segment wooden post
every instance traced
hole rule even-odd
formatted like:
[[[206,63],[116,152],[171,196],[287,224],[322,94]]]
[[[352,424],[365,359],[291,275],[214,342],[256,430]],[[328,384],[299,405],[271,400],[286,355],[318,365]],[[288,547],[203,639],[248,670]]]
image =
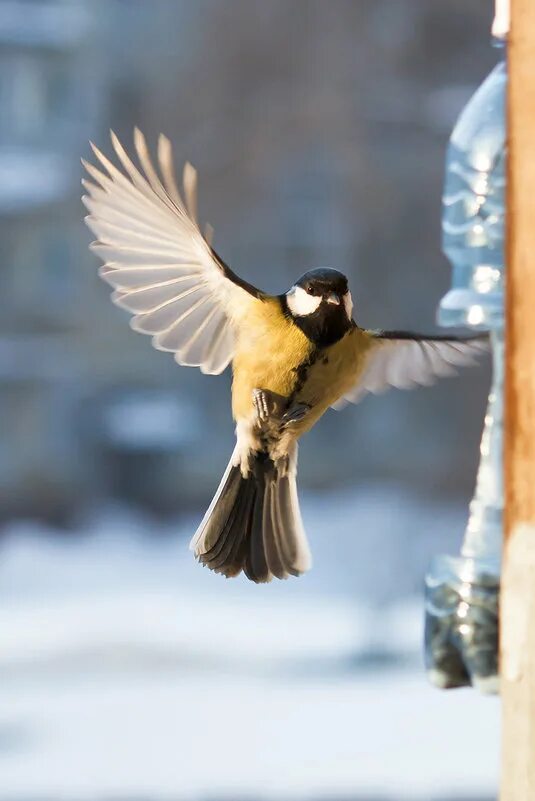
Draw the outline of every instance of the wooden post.
[[[503,707],[501,801],[535,801],[535,0],[511,0],[511,28],[509,37],[508,150],[506,351],[505,438],[505,540],[501,597],[501,688]]]

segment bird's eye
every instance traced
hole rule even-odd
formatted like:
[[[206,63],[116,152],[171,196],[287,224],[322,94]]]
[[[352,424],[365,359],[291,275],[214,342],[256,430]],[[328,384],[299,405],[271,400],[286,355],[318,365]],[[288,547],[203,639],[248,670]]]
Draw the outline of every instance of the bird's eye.
[[[313,289],[311,285],[306,285],[305,287],[305,291],[309,294],[313,294]]]

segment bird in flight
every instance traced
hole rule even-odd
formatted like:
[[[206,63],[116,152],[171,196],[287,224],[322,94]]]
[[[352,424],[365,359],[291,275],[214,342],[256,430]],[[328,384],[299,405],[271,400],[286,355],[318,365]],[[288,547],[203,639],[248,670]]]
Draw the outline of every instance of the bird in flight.
[[[300,514],[296,484],[298,439],[317,422],[329,407],[340,408],[348,402],[357,402],[367,393],[379,393],[391,386],[401,388],[431,384],[436,377],[455,374],[457,366],[473,364],[477,356],[488,349],[487,337],[426,337],[408,332],[361,329],[353,318],[353,303],[346,276],[334,269],[320,268],[304,273],[285,294],[269,295],[236,275],[212,247],[212,231],[208,226],[203,233],[197,220],[197,182],[195,169],[186,162],[183,174],[183,194],[178,190],[169,139],[159,136],[156,168],[151,160],[143,134],[136,128],[133,140],[139,164],[135,165],[113,132],[111,137],[119,168],[93,145],[101,169],[83,161],[90,179],[82,181],[87,192],[83,199],[89,213],[85,221],[98,239],[89,246],[104,262],[99,275],[113,287],[112,302],[132,313],[131,328],[151,336],[155,349],[172,352],[178,364],[199,367],[204,374],[221,374],[230,363],[233,371],[232,409],[236,427],[236,445],[215,496],[190,544],[198,561],[229,578],[244,572],[249,579],[258,583],[300,575],[311,567],[311,556]]]

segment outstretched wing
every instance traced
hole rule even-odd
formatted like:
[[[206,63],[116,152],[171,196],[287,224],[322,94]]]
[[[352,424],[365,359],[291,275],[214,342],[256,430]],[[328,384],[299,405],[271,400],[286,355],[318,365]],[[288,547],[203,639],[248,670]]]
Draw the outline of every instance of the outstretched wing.
[[[172,352],[179,364],[199,367],[203,373],[220,374],[232,359],[234,347],[234,325],[262,293],[235,275],[211,248],[211,228],[203,237],[197,221],[196,206],[196,172],[190,164],[185,164],[183,180],[185,203],[178,190],[173,169],[171,143],[161,134],[158,144],[158,160],[161,177],[152,164],[144,137],[139,130],[135,129],[134,142],[141,169],[136,167],[113,132],[110,137],[122,168],[118,169],[93,145],[94,152],[107,174],[84,161],[84,166],[94,182],[82,181],[89,194],[82,199],[90,213],[85,222],[98,238],[91,246],[104,262],[99,275],[114,288],[112,301],[132,313],[131,327],[136,331],[151,335],[154,348]]]
[[[366,352],[354,384],[332,407],[339,409],[349,402],[358,403],[366,393],[380,394],[391,387],[409,389],[419,385],[430,385],[439,377],[457,375],[456,367],[474,365],[478,356],[490,349],[488,336],[477,336],[469,338],[440,336],[436,337],[424,337],[408,332],[367,331],[366,334],[371,337],[370,346]]]

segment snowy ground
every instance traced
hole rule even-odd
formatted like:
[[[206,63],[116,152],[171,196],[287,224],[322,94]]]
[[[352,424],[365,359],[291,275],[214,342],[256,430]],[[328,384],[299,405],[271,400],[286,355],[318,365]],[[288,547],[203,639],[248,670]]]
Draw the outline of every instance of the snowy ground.
[[[221,579],[196,565],[187,551],[186,536],[168,537],[163,530],[148,540],[146,519],[114,511],[89,521],[77,538],[62,538],[28,523],[10,526],[0,554],[0,799],[6,799],[192,799],[377,799],[422,801],[493,798],[497,784],[498,746],[498,703],[469,691],[439,692],[427,686],[420,663],[421,601],[413,592],[423,560],[446,540],[452,550],[462,530],[463,509],[449,509],[393,490],[327,497],[303,503],[316,563],[310,577],[263,587]],[[184,536],[194,523],[183,522]]]

